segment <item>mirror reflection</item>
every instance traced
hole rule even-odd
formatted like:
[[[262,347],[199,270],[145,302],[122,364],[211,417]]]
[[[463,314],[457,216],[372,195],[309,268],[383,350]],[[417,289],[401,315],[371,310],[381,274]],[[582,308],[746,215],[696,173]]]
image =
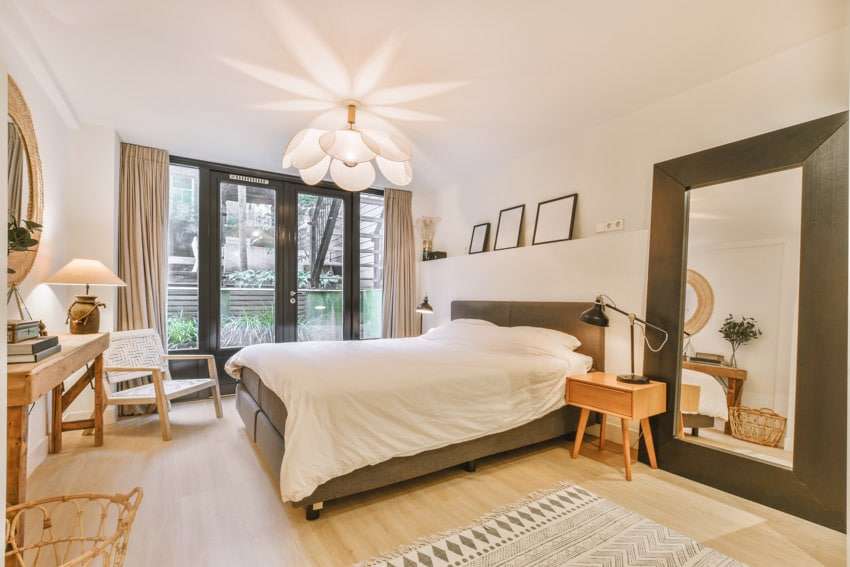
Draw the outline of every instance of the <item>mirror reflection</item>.
[[[18,227],[23,220],[41,224],[43,212],[43,180],[40,155],[31,113],[25,99],[12,77],[7,76],[8,94],[7,130],[9,167],[7,172],[9,185],[8,220],[15,214]],[[13,251],[8,254],[7,290],[13,289],[24,280],[32,267],[38,250],[38,244],[22,251]],[[40,238],[34,234],[35,240]]]
[[[27,209],[30,185],[28,177],[28,167],[26,151],[23,136],[11,116],[7,116],[8,146],[8,186],[9,198],[8,205],[9,214],[20,222]]]
[[[794,411],[802,185],[802,169],[788,170],[689,191],[689,223],[687,245],[688,288],[695,287],[689,272],[696,273],[712,293],[713,304],[701,329],[692,329],[684,337],[680,434],[685,439],[792,469],[794,429]]]

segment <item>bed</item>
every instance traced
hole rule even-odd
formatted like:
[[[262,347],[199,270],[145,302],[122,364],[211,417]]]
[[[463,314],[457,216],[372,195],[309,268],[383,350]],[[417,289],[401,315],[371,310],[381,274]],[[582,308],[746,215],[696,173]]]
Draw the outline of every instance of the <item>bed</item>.
[[[382,342],[400,347],[399,355],[407,356],[407,344],[458,338],[459,329],[476,327],[475,337],[493,338],[489,376],[476,365],[457,364],[473,386],[466,386],[462,396],[440,391],[443,380],[417,376],[414,382],[423,382],[435,392],[415,393],[415,399],[432,395],[465,402],[463,411],[456,402],[446,409],[447,422],[457,419],[458,440],[443,444],[443,439],[421,439],[420,431],[410,435],[414,448],[391,447],[398,455],[383,460],[370,453],[380,445],[393,445],[399,438],[391,434],[358,436],[355,448],[325,446],[326,439],[311,439],[318,429],[325,429],[323,419],[340,419],[344,429],[358,427],[359,391],[336,392],[337,388],[347,389],[346,383],[328,377],[329,386],[314,386],[331,394],[330,406],[317,409],[312,394],[294,394],[276,375],[280,366],[300,368],[294,350],[311,343],[275,345],[286,352],[283,364],[275,365],[259,355],[274,345],[248,346],[228,361],[227,372],[239,380],[236,392],[236,407],[249,435],[278,481],[282,499],[306,510],[307,520],[316,519],[325,502],[460,465],[473,471],[477,459],[574,433],[579,411],[563,405],[563,379],[566,373],[585,371],[562,367],[556,381],[547,373],[545,381],[549,407],[539,416],[540,408],[518,412],[530,421],[496,423],[495,433],[480,432],[478,423],[489,419],[476,408],[482,385],[489,381],[508,389],[511,362],[496,353],[501,335],[519,330],[501,330],[497,327],[535,327],[528,332],[543,333],[545,328],[573,335],[581,345],[573,348],[578,357],[569,364],[585,364],[597,370],[604,370],[604,328],[579,323],[579,315],[593,303],[570,302],[452,301],[451,324],[430,331],[420,338],[360,342],[360,346],[342,344],[336,348],[372,349]],[[324,455],[330,452],[339,453],[344,464],[337,470],[325,470]],[[407,394],[396,392],[394,399],[404,411],[415,411]],[[354,352],[350,370],[359,380],[357,356]],[[451,357],[461,355],[451,352],[438,356],[451,366]],[[328,356],[314,357],[313,365],[323,365]],[[307,412],[289,413],[293,407],[311,409]],[[545,364],[545,372],[553,372],[551,360]],[[408,367],[425,366],[421,359]],[[392,404],[387,403],[385,413],[392,413]],[[364,380],[363,388],[371,387],[371,382]],[[537,341],[524,347],[537,348]],[[281,399],[289,400],[290,408]]]
[[[685,407],[684,401],[685,397],[683,392],[682,424],[683,428],[690,428],[692,436],[699,436],[699,428],[709,428],[714,427],[716,418],[728,422],[728,411],[725,388],[715,377],[695,370],[682,368],[682,388],[689,387],[691,392],[696,392],[695,404]]]

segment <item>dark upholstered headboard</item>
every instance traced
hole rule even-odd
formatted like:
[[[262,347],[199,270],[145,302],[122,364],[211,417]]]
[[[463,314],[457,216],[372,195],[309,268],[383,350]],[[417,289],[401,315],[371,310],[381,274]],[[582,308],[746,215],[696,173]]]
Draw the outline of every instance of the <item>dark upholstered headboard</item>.
[[[597,370],[604,370],[605,356],[605,328],[580,322],[580,314],[592,306],[594,302],[538,302],[504,301],[454,300],[451,304],[451,319],[469,318],[486,320],[501,326],[533,326],[553,329],[568,333],[578,338],[582,345],[577,351],[592,357],[594,362],[593,367]]]

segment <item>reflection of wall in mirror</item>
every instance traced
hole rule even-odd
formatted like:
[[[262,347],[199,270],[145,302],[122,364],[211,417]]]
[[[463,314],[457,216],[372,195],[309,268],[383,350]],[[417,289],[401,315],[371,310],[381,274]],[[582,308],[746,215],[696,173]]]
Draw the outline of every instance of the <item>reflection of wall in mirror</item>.
[[[781,226],[753,211],[752,205],[742,202],[737,213],[717,209],[707,201],[716,187],[720,196],[726,188],[718,186],[700,189],[700,203],[692,204],[691,214],[698,217],[696,231],[689,236],[688,267],[701,273],[712,284],[716,303],[711,318],[703,330],[692,337],[695,350],[731,355],[731,346],[720,335],[718,331],[724,319],[731,313],[736,319],[744,315],[755,318],[764,335],[738,349],[737,357],[738,366],[747,370],[748,375],[743,391],[742,404],[754,408],[770,408],[788,418],[786,429],[786,448],[791,449],[793,441],[794,398],[796,383],[796,343],[799,267],[799,204],[801,197],[801,175],[798,169],[762,177],[780,176],[774,181],[756,178],[726,184],[731,192],[748,194],[744,199],[755,198],[754,183],[763,186],[772,194],[781,194],[796,202],[796,212],[786,215],[797,219],[796,225],[782,221]],[[760,208],[766,213],[779,210],[766,201]],[[710,238],[706,224],[715,224],[718,233]],[[775,186],[779,184],[789,189],[780,191]],[[729,229],[733,225],[738,225],[739,229]]]

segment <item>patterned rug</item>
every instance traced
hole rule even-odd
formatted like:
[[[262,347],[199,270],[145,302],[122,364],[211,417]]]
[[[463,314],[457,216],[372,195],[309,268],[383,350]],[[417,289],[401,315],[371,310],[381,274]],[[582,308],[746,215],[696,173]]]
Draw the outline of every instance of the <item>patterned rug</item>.
[[[672,530],[610,502],[575,484],[565,483],[555,489],[534,494],[530,498],[489,514],[472,525],[426,538],[403,548],[362,563],[356,567],[461,567],[591,566],[738,567],[742,564]]]

